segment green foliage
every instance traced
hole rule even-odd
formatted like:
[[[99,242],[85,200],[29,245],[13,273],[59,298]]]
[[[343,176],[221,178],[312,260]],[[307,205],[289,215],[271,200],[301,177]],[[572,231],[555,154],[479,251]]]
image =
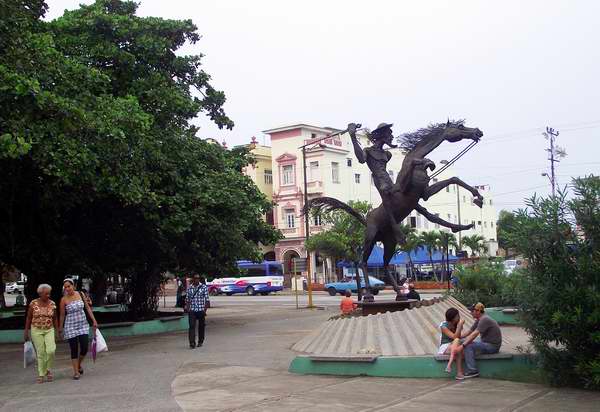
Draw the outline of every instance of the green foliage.
[[[519,271],[515,271],[508,277],[504,272],[504,267],[501,263],[497,263],[489,261],[481,261],[472,266],[459,266],[454,274],[459,280],[458,285],[451,294],[465,305],[480,302],[489,307],[514,306],[519,305],[519,288],[522,283],[522,276]]]
[[[335,259],[343,259],[357,264],[361,259],[363,241],[366,228],[353,217],[341,210],[326,213],[321,216],[322,221],[331,227],[327,230],[315,235],[311,236],[306,244],[307,250],[312,251],[318,251],[323,254],[331,257]],[[371,210],[371,206],[368,202],[360,201],[351,201],[348,205],[364,216]]]
[[[516,223],[512,228],[511,238],[515,248],[528,259],[529,265],[524,271],[524,283],[520,292],[520,303],[526,328],[537,351],[541,357],[543,367],[553,383],[574,385],[600,389],[600,250],[598,240],[600,229],[600,177],[592,176],[573,180],[574,198],[568,202],[565,192],[547,199],[534,197],[527,202],[528,208],[516,213]]]
[[[467,246],[471,251],[471,256],[475,256],[486,251],[485,243],[485,239],[482,235],[474,234],[470,236],[463,236],[462,241],[463,246]]]
[[[241,170],[252,159],[245,149],[229,151],[198,139],[191,120],[203,113],[220,127],[233,128],[233,122],[223,113],[224,94],[210,85],[210,77],[201,67],[201,56],[183,56],[179,49],[186,43],[200,40],[192,22],[136,16],[137,4],[129,1],[97,0],[48,23],[41,20],[47,5],[42,1],[9,2],[9,12],[0,14],[0,106],[0,214],[0,260],[12,264],[28,275],[28,295],[33,295],[36,283],[51,282],[58,293],[61,280],[68,272],[95,278],[106,273],[118,273],[129,277],[134,306],[142,312],[156,308],[154,296],[165,271],[195,270],[208,275],[233,270],[237,259],[259,259],[258,243],[269,244],[279,239],[280,233],[264,222],[263,216],[273,206]]]
[[[511,251],[514,247],[511,237],[511,233],[514,231],[514,227],[516,220],[515,213],[504,210],[501,210],[498,215],[497,228],[497,233],[498,243],[499,247],[505,250],[507,254],[507,256],[511,256]]]

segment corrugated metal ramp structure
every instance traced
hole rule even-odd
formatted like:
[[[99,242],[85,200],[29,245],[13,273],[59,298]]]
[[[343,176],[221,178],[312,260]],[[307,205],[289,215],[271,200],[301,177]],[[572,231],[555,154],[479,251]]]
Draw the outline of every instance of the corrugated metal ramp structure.
[[[407,310],[357,317],[344,318],[327,321],[316,330],[295,344],[292,349],[305,354],[323,356],[346,356],[369,353],[385,356],[419,356],[436,354],[440,340],[439,324],[445,319],[445,313],[448,308],[454,307],[459,310],[461,318],[465,320],[465,328],[470,328],[473,323],[472,316],[466,307],[452,297],[448,297],[430,302],[429,306],[423,306]],[[503,347],[508,346],[509,342],[503,338]]]

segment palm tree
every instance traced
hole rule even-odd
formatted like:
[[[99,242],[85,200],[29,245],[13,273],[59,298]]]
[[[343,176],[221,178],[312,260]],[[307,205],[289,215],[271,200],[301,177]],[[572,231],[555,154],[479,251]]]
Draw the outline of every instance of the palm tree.
[[[408,256],[409,264],[409,268],[410,276],[412,276],[414,272],[414,265],[412,260],[411,253],[416,250],[424,248],[424,244],[422,243],[421,239],[417,234],[415,229],[407,225],[403,225],[403,231],[406,237],[404,244],[399,245],[397,248],[398,251],[406,252]]]
[[[437,250],[439,237],[440,237],[440,232],[434,230],[432,231],[425,231],[421,233],[419,237],[421,242],[426,249],[429,255],[431,265],[436,281],[440,281],[435,273],[433,261],[433,251]]]
[[[481,252],[485,252],[486,248],[484,242],[485,242],[485,238],[479,234],[475,234],[470,236],[463,236],[462,241],[463,245],[467,246],[471,251],[471,257],[475,256]]]
[[[458,249],[458,244],[455,235],[449,232],[441,231],[440,236],[438,241],[438,245],[442,253],[442,260],[444,260],[444,253],[449,260],[449,247],[452,246]],[[444,264],[444,273],[447,268]]]

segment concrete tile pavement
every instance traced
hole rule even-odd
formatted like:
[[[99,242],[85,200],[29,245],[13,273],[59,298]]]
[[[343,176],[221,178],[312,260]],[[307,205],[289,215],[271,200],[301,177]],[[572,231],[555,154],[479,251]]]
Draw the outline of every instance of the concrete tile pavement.
[[[210,410],[249,411],[287,411],[422,410],[467,411],[471,410],[522,411],[593,411],[600,403],[600,394],[574,390],[558,390],[544,386],[478,379],[462,382],[450,380],[400,379],[292,375],[286,371],[295,354],[289,348],[310,330],[332,315],[333,311],[266,310],[261,306],[258,312],[249,307],[244,316],[222,317],[210,313],[205,346],[200,349],[188,350],[186,333],[130,338],[117,338],[108,342],[111,352],[101,357],[95,365],[88,364],[82,381],[71,381],[66,343],[59,344],[57,379],[51,384],[35,385],[33,369],[22,370],[22,345],[5,345],[0,348],[0,411],[180,411]]]
[[[391,411],[403,410],[424,411],[441,410],[450,412],[509,411],[540,411],[549,412],[570,410],[583,411],[597,410],[600,394],[575,390],[557,390],[541,385],[480,379],[476,379],[459,382],[453,380],[374,378],[361,377],[295,376],[282,372],[254,367],[226,367],[215,365],[197,364],[197,371],[179,372],[172,385],[172,392],[179,406],[185,411]]]

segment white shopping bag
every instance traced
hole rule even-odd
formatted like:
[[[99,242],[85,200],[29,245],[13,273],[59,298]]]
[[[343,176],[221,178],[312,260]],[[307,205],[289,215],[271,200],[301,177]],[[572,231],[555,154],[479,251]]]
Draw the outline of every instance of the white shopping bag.
[[[96,353],[99,353],[104,351],[108,351],[108,348],[106,342],[101,333],[99,329],[96,329],[96,333],[95,337],[96,343]]]
[[[24,344],[24,353],[23,364],[24,368],[34,363],[36,359],[36,355],[34,347],[31,341],[26,341]]]

